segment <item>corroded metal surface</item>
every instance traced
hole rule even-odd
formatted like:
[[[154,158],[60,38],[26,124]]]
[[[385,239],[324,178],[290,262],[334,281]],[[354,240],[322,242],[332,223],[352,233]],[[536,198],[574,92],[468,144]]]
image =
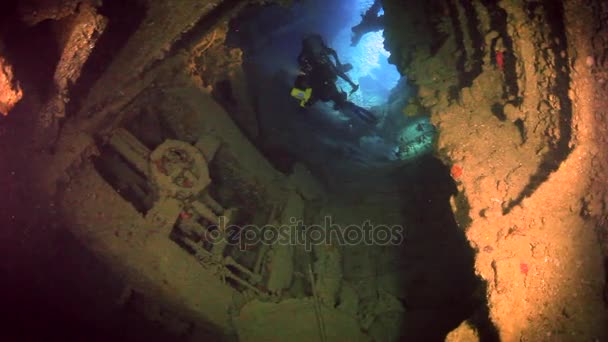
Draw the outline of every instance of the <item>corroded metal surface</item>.
[[[57,120],[66,117],[66,106],[70,99],[70,87],[78,81],[85,63],[89,58],[99,38],[107,26],[107,18],[99,14],[96,7],[86,1],[75,8],[68,6],[64,9],[66,13],[60,16],[48,14],[52,19],[61,19],[70,15],[69,19],[65,19],[68,32],[66,43],[62,47],[61,55],[53,76],[54,83],[50,97],[41,110],[39,124],[43,130],[55,124]]]
[[[23,92],[19,85],[14,78],[12,67],[7,60],[0,55],[0,114],[7,116],[15,104],[20,101],[23,96]]]

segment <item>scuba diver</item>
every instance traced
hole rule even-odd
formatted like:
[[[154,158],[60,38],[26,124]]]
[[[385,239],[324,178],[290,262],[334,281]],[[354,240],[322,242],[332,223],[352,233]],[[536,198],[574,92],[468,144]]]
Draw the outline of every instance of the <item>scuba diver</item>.
[[[300,68],[300,73],[296,79],[294,87],[291,92],[292,96],[299,100],[302,107],[310,106],[319,100],[324,102],[333,101],[334,105],[334,109],[355,114],[363,120],[371,124],[375,124],[377,120],[373,113],[348,101],[346,93],[338,89],[336,82],[339,76],[351,85],[351,94],[357,91],[359,86],[352,81],[346,74],[352,67],[352,65],[341,63],[335,50],[327,46],[319,34],[312,34],[304,38],[302,45],[302,50],[298,57],[298,61]]]

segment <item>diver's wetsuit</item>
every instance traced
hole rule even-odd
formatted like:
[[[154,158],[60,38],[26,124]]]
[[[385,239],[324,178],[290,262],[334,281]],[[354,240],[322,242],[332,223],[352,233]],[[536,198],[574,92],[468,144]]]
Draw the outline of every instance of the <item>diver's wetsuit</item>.
[[[317,34],[313,34],[308,36],[303,40],[301,53],[298,57],[298,62],[303,73],[296,80],[296,87],[301,89],[312,88],[312,94],[306,105],[311,105],[318,100],[325,102],[333,100],[335,109],[350,112],[356,115],[368,123],[374,123],[378,120],[372,113],[365,109],[357,106],[347,100],[347,94],[339,90],[336,84],[338,77],[340,77],[350,84],[352,88],[351,93],[358,90],[358,85],[353,82],[345,73],[350,65],[345,65],[341,64],[336,51],[328,47],[324,42],[321,36]],[[335,60],[335,62],[331,60],[332,56]]]
[[[335,84],[339,76],[349,83],[352,88],[352,92],[356,91],[358,87],[344,72],[346,65],[341,64],[336,51],[328,47],[324,42],[321,36],[317,34],[313,34],[308,36],[303,40],[301,53],[298,57],[298,62],[302,70],[305,74],[310,87],[315,90],[313,92],[313,97],[310,102],[313,103],[318,99],[325,102],[331,100],[335,103],[337,108],[340,108],[346,100],[346,94],[338,90]],[[331,60],[332,56],[335,60],[335,62]]]

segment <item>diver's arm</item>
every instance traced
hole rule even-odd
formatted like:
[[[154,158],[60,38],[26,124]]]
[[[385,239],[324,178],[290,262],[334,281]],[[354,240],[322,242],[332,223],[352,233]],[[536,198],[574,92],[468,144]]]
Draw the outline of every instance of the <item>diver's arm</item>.
[[[312,67],[309,60],[305,54],[304,53],[300,53],[298,57],[298,62],[300,69],[302,72],[306,73],[310,72],[310,71]]]
[[[356,91],[358,89],[358,85],[355,84],[346,74],[343,70],[343,66],[340,61],[336,51],[334,49],[327,47],[327,51],[330,55],[334,57],[336,61],[336,65],[334,66],[335,70],[338,75],[339,76],[347,82],[348,82],[352,89],[351,93]]]
[[[343,66],[340,62],[337,54],[335,50],[328,48],[328,52],[336,59],[336,65],[331,66],[334,68],[334,69],[337,75],[347,82],[351,87],[352,88],[351,93],[352,93],[358,90],[358,85],[353,82],[350,78],[344,71]]]
[[[359,87],[359,86],[352,81],[341,69],[338,69],[337,72],[338,76],[339,76],[347,82],[351,87],[351,94],[357,91]]]
[[[342,65],[339,59],[337,52],[333,49],[328,47],[327,50],[328,53],[332,56],[333,56],[336,62],[336,65],[339,67],[337,68],[341,68]]]
[[[298,63],[300,67],[301,67],[307,63],[306,58],[305,58],[303,53],[300,53],[297,58]]]

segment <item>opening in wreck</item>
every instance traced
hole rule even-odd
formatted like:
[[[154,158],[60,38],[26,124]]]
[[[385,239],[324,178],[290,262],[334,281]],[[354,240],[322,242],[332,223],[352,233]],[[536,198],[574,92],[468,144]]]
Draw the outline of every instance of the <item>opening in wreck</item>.
[[[57,336],[80,337],[92,333],[125,339],[208,340],[268,341],[297,336],[299,340],[419,340],[440,341],[457,328],[465,335],[472,331],[478,340],[499,340],[505,333],[490,312],[488,288],[501,294],[504,270],[525,278],[536,269],[526,260],[505,266],[515,253],[487,262],[493,281],[479,267],[479,258],[499,252],[500,245],[472,239],[464,233],[521,207],[556,172],[572,151],[572,104],[567,93],[570,76],[562,6],[546,2],[522,5],[521,11],[490,1],[432,1],[406,4],[388,0],[295,1],[287,4],[229,1],[195,5],[186,0],[174,5],[144,1],[80,3],[52,11],[31,1],[13,1],[6,9],[24,16],[10,21],[16,33],[0,42],[0,57],[12,57],[14,69],[27,94],[7,118],[36,138],[38,130],[22,112],[42,112],[44,134],[31,143],[46,154],[39,163],[50,167],[34,186],[51,205],[36,219],[61,252],[42,252],[54,266],[45,271],[66,287],[15,296],[14,302],[27,298],[15,319],[17,327],[37,301],[58,292],[58,299],[37,310],[41,316],[56,316],[44,326]],[[541,60],[547,61],[546,101],[526,103],[526,84],[520,80],[524,62],[510,20],[514,20],[539,20],[539,38],[546,40]],[[487,143],[490,154],[479,148],[480,162],[462,147],[475,144],[445,128],[454,124]],[[528,233],[515,223],[491,234],[506,245]],[[503,180],[489,180],[497,168],[479,171],[493,157],[500,166],[511,165]],[[38,64],[25,35],[51,50]],[[47,275],[24,272],[8,283],[41,282]],[[474,192],[484,187],[506,192],[477,201]],[[592,200],[585,197],[579,215],[589,221],[593,214]],[[554,116],[531,121],[526,105]],[[494,157],[510,147],[523,159]],[[538,259],[541,241],[527,243]],[[495,127],[496,141],[483,134],[485,127]],[[538,165],[524,165],[524,156],[541,159]],[[93,283],[104,287],[97,292],[83,289]],[[543,26],[545,14],[560,20]],[[63,329],[67,321],[79,322],[79,327]],[[516,186],[507,185],[509,179],[526,179]],[[35,242],[43,249],[48,245],[41,236]],[[95,326],[96,320],[106,320],[107,326]],[[20,331],[17,336],[36,334]]]
[[[230,22],[226,45],[240,49],[243,53],[243,68],[249,84],[250,95],[255,101],[259,132],[253,133],[245,127],[244,133],[259,135],[261,148],[280,171],[288,173],[296,160],[305,162],[329,186],[353,169],[370,168],[374,169],[393,168],[431,153],[436,131],[422,111],[413,106],[404,109],[410,101],[413,91],[407,81],[388,60],[390,55],[383,46],[383,10],[379,1],[347,1],[324,4],[313,0],[286,7],[274,5],[248,7]],[[340,106],[332,99],[341,95],[325,94],[325,90],[297,84],[304,67],[298,59],[308,55],[303,41],[314,34],[319,34],[323,44],[337,52],[336,62],[348,70],[343,74],[334,75],[338,93],[345,97],[349,106]],[[275,96],[290,91],[312,90],[312,100]],[[223,83],[216,93],[219,100],[229,104],[230,86]],[[273,153],[281,154],[278,158],[272,157]],[[319,100],[319,96],[326,97],[326,101]]]

